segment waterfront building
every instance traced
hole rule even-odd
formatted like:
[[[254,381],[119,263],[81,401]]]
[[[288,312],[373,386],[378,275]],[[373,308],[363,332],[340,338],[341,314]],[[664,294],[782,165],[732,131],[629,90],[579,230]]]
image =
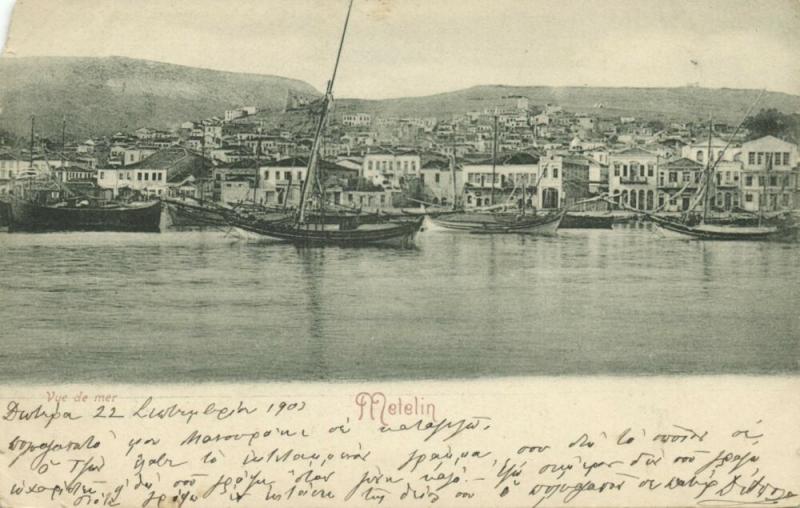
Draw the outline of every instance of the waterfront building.
[[[642,210],[652,210],[656,207],[657,179],[657,171],[659,160],[658,155],[638,147],[631,147],[609,155],[609,192],[619,204]]]
[[[545,185],[549,188],[555,187],[560,191],[560,181],[559,170],[551,171],[547,178],[540,178],[539,156],[525,151],[498,155],[493,179],[492,156],[481,155],[464,162],[462,166],[464,205],[467,208],[491,206],[506,203],[511,200],[514,205],[522,196],[522,190],[524,186],[530,205],[539,207],[542,202],[542,188],[537,193],[537,184]],[[558,191],[553,198],[552,189],[545,193],[548,198],[558,204]]]
[[[452,170],[449,157],[430,155],[423,159],[420,177],[422,200],[434,204],[445,206],[451,206],[463,192],[463,173],[458,165]],[[452,184],[455,177],[455,185]]]
[[[658,197],[657,206],[660,211],[672,212],[685,211],[689,209],[692,199],[700,187],[703,173],[707,167],[702,164],[685,156],[659,165],[658,170]]]
[[[706,164],[709,159],[709,140],[699,137],[697,141],[682,147],[681,152],[682,157],[695,161],[702,164]],[[728,146],[728,142],[718,137],[712,137],[711,142],[711,152],[714,161],[720,160],[729,161],[739,160],[740,148],[733,145]]]
[[[798,152],[797,145],[777,138],[773,136],[767,136],[743,143],[741,150],[742,168],[742,192],[743,196],[742,207],[749,211],[773,211],[792,208],[796,206],[798,182]]]
[[[419,152],[394,152],[390,150],[380,150],[364,154],[362,170],[362,176],[373,184],[392,189],[400,189],[410,175],[418,178],[421,164]]]

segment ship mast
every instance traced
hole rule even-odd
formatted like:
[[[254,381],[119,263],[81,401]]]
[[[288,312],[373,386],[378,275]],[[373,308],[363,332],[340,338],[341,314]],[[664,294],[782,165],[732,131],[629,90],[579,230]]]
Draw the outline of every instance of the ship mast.
[[[497,145],[497,138],[498,118],[496,114],[494,116],[494,130],[493,139],[492,162],[492,176],[490,196],[491,205],[494,206],[494,193],[496,174],[496,167]]]
[[[63,181],[66,182],[67,180],[65,166],[65,142],[66,120],[65,115],[62,119],[61,154],[60,169]]]
[[[29,151],[29,170],[33,172],[34,152],[34,147],[35,125],[35,115],[32,115],[31,118],[30,142]]]
[[[306,220],[306,208],[308,204],[309,195],[315,183],[315,175],[319,159],[319,153],[323,128],[326,123],[326,119],[329,109],[332,104],[333,100],[332,92],[339,64],[353,3],[353,0],[350,0],[333,71],[331,79],[327,82],[326,92],[321,104],[321,110],[316,128],[314,140],[307,170],[306,177],[303,183],[297,223],[302,225]]]
[[[702,222],[704,225],[707,219],[709,204],[713,173],[715,165],[712,165],[712,141],[713,121],[710,117],[709,122],[708,149],[706,172],[706,187],[704,196],[703,213]]]
[[[259,182],[260,170],[260,160],[262,148],[262,138],[261,127],[259,127],[259,136],[256,149],[256,156],[255,173],[253,195],[253,202],[255,206],[257,203],[257,190]]]

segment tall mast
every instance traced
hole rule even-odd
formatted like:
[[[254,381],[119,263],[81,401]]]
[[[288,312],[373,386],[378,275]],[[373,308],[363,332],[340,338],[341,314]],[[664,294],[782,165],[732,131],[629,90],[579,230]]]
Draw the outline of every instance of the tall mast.
[[[450,160],[450,169],[452,184],[453,196],[453,200],[452,209],[455,210],[457,209],[457,197],[456,193],[457,191],[455,165],[456,167],[456,159],[455,152]]]
[[[306,208],[310,192],[315,182],[314,177],[319,158],[319,151],[321,140],[322,131],[326,123],[326,119],[329,108],[333,101],[332,92],[339,64],[353,3],[353,0],[350,0],[334,66],[331,80],[327,84],[326,93],[322,100],[320,114],[316,128],[314,140],[308,166],[306,177],[303,183],[298,217],[297,222],[300,224],[304,223],[306,218]]]
[[[711,117],[709,120],[708,151],[706,173],[706,187],[704,196],[703,215],[702,222],[705,223],[707,219],[709,204],[713,175],[712,173],[714,169],[715,165],[712,165],[712,160],[713,156],[712,151],[712,142],[713,120]]]
[[[35,122],[35,115],[32,115],[31,118],[30,142],[29,151],[30,151],[29,156],[29,170],[33,171],[34,151],[34,144]]]
[[[498,122],[498,118],[496,114],[494,116],[494,129],[493,140],[492,163],[492,176],[490,196],[491,205],[494,206],[494,192],[496,173],[496,166],[497,144],[498,135],[497,134]]]
[[[60,168],[63,180],[65,181],[67,180],[66,176],[65,167],[65,141],[66,119],[65,115],[62,119],[62,125],[61,148],[61,155]]]
[[[257,190],[259,181],[260,163],[260,159],[262,148],[262,142],[261,129],[259,126],[259,136],[256,149],[256,155],[255,174],[253,196],[253,200],[254,206],[257,202]]]
[[[203,123],[202,135],[201,142],[201,169],[199,181],[200,181],[200,191],[201,195],[200,197],[201,201],[204,201],[205,183],[204,184],[205,166],[205,145],[206,133],[207,129],[205,123]]]

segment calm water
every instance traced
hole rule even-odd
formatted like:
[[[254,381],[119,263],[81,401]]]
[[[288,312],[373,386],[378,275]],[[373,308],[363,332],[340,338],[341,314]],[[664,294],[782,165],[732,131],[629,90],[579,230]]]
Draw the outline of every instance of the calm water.
[[[800,357],[798,303],[800,244],[690,242],[663,239],[643,226],[610,231],[565,231],[559,237],[477,236],[432,231],[421,233],[417,250],[317,248],[303,250],[290,245],[236,243],[219,232],[170,232],[159,234],[0,234],[0,381],[116,381],[120,382],[420,378],[567,374],[760,373],[798,373]]]

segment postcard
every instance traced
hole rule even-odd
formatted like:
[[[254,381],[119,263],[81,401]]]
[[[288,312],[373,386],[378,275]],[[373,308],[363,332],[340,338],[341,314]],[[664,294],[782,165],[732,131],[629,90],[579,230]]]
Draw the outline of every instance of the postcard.
[[[797,307],[800,284],[800,88],[798,3],[791,1],[645,1],[193,0],[18,0],[12,8],[0,68],[0,507],[318,507],[333,506],[552,507],[797,506],[800,501],[800,319]]]

